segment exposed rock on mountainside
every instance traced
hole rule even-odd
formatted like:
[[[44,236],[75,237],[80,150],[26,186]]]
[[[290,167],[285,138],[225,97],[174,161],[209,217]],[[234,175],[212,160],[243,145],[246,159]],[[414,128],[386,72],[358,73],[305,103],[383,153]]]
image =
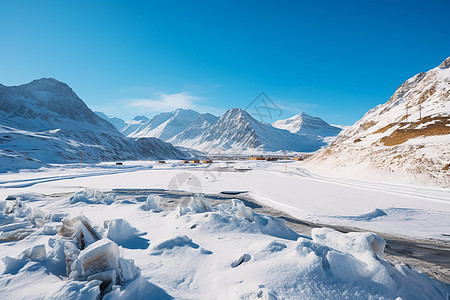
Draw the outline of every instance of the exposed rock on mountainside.
[[[414,184],[450,187],[450,175],[449,171],[450,157],[450,57],[437,67],[427,72],[418,74],[404,82],[396,91],[389,101],[370,110],[358,121],[340,134],[332,145],[313,156],[305,165],[312,171],[326,175],[333,175],[351,178],[372,179],[389,182],[398,182],[406,184]]]

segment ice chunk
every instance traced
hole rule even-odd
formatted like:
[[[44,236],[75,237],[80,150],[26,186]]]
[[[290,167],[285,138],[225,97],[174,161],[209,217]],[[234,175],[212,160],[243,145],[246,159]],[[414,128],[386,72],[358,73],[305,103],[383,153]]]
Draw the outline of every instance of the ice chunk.
[[[251,208],[244,205],[242,201],[234,199],[232,201],[234,206],[237,208],[237,216],[238,216],[250,222],[253,222],[254,220],[253,212]]]
[[[100,191],[87,188],[83,191],[80,191],[75,193],[74,195],[69,198],[69,203],[73,204],[81,202],[89,204],[111,204],[115,199],[115,195],[113,194],[109,194],[107,195]]]
[[[1,226],[0,227],[0,232],[7,232],[23,228],[25,228],[31,225],[32,224],[28,221],[24,221],[22,222],[18,222]]]
[[[91,244],[99,239],[97,234],[94,230],[85,216],[81,215],[73,219],[65,218],[62,221],[63,225],[61,227],[58,234],[69,238],[77,241],[80,249],[84,249],[87,245]]]
[[[161,211],[161,197],[158,195],[149,195],[146,200],[145,206],[145,210],[150,210]]]
[[[54,222],[60,222],[66,217],[68,217],[68,214],[64,213],[51,213],[49,217],[50,220]]]
[[[0,230],[0,241],[5,242],[14,241],[18,241],[23,239],[28,236],[35,231],[32,229],[24,228],[20,228],[22,229],[19,229],[7,232],[1,232]]]
[[[103,198],[102,202],[109,205],[113,203],[115,200],[116,196],[114,194],[110,193],[106,195],[107,196]]]
[[[184,206],[180,204],[176,209],[176,218],[178,218],[190,212],[190,209],[189,208]]]
[[[112,269],[94,274],[87,277],[88,282],[89,281],[94,280],[98,280],[102,282],[99,289],[107,293],[111,290],[112,286],[116,284],[116,280],[117,276],[116,271]]]
[[[212,211],[212,207],[210,205],[207,201],[202,194],[196,194],[196,195],[192,197],[188,207],[189,207],[190,210],[195,213],[201,213],[209,211]]]
[[[114,219],[109,222],[107,228],[106,237],[115,242],[119,244],[123,244],[133,239],[138,236],[147,234],[138,230],[130,225],[126,220],[122,219]]]
[[[49,235],[53,235],[57,234],[60,228],[60,226],[59,225],[51,224],[44,224],[44,226],[42,228],[41,234]]]
[[[225,211],[231,209],[231,205],[230,205],[227,203],[220,203],[217,207],[218,210],[221,211]]]
[[[113,269],[119,272],[118,260],[120,255],[118,246],[112,241],[108,239],[104,238],[95,242],[82,251],[79,256],[76,263],[76,269],[78,273],[84,276],[88,276],[97,273],[102,272],[109,269]]]
[[[74,242],[67,242],[65,243],[64,244],[64,254],[66,262],[66,273],[68,276],[75,277],[82,276],[76,271],[76,267],[75,264],[79,254],[80,254],[80,250]]]
[[[41,210],[37,208],[30,208],[30,210],[26,218],[31,222],[36,225],[37,225],[35,221],[36,219],[40,219],[45,222],[45,218],[46,220],[48,217],[48,215],[44,212]],[[36,226],[39,227],[43,227],[41,226]],[[41,223],[40,220],[39,222]]]
[[[140,272],[139,268],[135,265],[133,260],[131,259],[126,259],[120,256],[119,261],[119,268],[121,272],[120,274],[123,282],[126,282],[131,280],[135,278]]]
[[[33,260],[41,260],[45,258],[46,254],[46,249],[44,244],[40,244],[42,245],[39,245],[26,249],[23,253],[25,256]]]
[[[35,230],[30,228],[32,224],[28,221],[22,221],[24,222],[20,222],[12,223],[0,226],[0,241],[6,242],[10,241],[14,241],[21,240],[31,234]],[[12,218],[12,221],[14,221],[14,218]]]

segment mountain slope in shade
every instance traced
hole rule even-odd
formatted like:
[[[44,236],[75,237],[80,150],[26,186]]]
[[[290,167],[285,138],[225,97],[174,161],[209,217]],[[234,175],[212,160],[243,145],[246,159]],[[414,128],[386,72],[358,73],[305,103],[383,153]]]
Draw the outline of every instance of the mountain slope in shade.
[[[274,128],[270,124],[262,123],[256,120],[245,111],[239,108],[235,108],[229,110],[222,116],[212,126],[206,127],[201,135],[189,137],[188,139],[174,139],[173,143],[179,146],[188,147],[211,153],[246,153],[244,152],[253,153],[260,151],[268,151],[273,152],[285,150],[293,151],[306,152],[314,151],[325,145],[322,141],[312,138],[291,133],[285,130]]]
[[[115,117],[108,116],[102,112],[98,111],[94,111],[94,113],[103,119],[109,122],[113,125],[114,125],[117,130],[121,131],[127,124],[125,121],[119,118]]]
[[[43,78],[24,85],[8,87],[0,84],[0,143],[1,147],[0,160],[9,161],[15,157],[27,158],[48,163],[63,163],[80,161],[82,153],[84,161],[91,162],[110,160],[125,160],[159,158],[177,158],[185,155],[171,145],[156,139],[132,139],[124,137],[111,123],[99,117],[87,107],[85,103],[77,96],[69,86],[54,79]],[[17,152],[21,155],[12,155]],[[15,166],[11,164],[11,169]]]
[[[341,129],[337,127],[331,125],[326,122],[322,119],[317,117],[313,117],[304,112],[287,119],[275,121],[272,125],[273,126],[280,129],[284,129],[296,134],[312,136],[321,137],[325,137],[336,136],[340,133]]]
[[[137,129],[133,132],[126,136],[133,137],[155,137],[160,139],[164,141],[167,141],[176,135],[180,133],[190,126],[194,120],[198,117],[199,113],[189,109],[178,109],[171,112],[159,114],[147,122],[142,125]]]
[[[401,183],[450,187],[450,56],[439,66],[427,72],[418,74],[404,82],[387,102],[370,110],[358,121],[340,134],[334,143],[314,156],[304,165],[316,173],[352,178],[357,178]]]

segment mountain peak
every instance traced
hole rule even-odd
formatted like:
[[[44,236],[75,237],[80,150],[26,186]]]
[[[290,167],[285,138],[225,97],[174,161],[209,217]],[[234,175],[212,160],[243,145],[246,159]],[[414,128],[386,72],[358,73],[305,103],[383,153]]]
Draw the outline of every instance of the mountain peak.
[[[445,69],[450,67],[450,57],[449,57],[443,61],[438,67],[442,69]]]
[[[145,122],[149,120],[147,117],[143,116],[136,116],[131,120],[138,121],[145,121]]]
[[[230,116],[234,117],[239,116],[246,116],[244,117],[250,116],[249,113],[244,110],[240,108],[231,108],[233,109],[229,109],[225,114],[226,116]]]
[[[45,89],[52,88],[58,86],[62,86],[62,87],[70,89],[70,87],[66,84],[53,78],[41,78],[32,81],[29,83],[23,85],[28,85],[33,87],[34,88]]]

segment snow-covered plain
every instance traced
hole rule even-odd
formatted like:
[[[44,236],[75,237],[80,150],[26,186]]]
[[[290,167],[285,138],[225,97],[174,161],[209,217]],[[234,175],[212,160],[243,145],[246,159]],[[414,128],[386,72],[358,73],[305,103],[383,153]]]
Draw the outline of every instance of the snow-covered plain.
[[[0,175],[0,199],[18,192],[36,192],[45,194],[71,192],[87,187],[107,191],[124,188],[129,189],[178,189],[188,191],[199,191],[211,194],[227,191],[248,191],[251,197],[264,204],[286,212],[300,219],[332,225],[344,225],[386,233],[416,237],[450,240],[450,189],[392,185],[323,177],[312,174],[302,167],[302,162],[288,161],[286,174],[284,161],[273,162],[235,161],[214,163],[210,165],[196,164],[182,164],[178,161],[169,161],[164,164],[156,164],[152,162],[127,162],[122,166],[107,164],[89,165],[80,169],[78,165],[61,165],[55,168],[44,169],[40,172],[30,171]],[[245,172],[236,172],[235,169],[242,170],[250,169]],[[174,179],[180,182],[173,186]],[[194,180],[186,180],[189,176]]]
[[[225,299],[244,298],[327,299],[336,298],[379,299],[412,298],[447,299],[447,292],[437,283],[407,265],[388,263],[382,256],[385,241],[371,233],[339,233],[329,229],[313,229],[312,238],[296,234],[279,219],[254,213],[238,201],[231,201],[212,207],[200,197],[196,197],[188,204],[173,210],[160,210],[158,198],[139,199],[133,198],[117,200],[114,196],[86,188],[108,191],[115,189],[176,189],[214,194],[223,191],[248,191],[250,196],[260,202],[277,208],[303,219],[329,224],[339,224],[395,234],[426,238],[449,239],[450,218],[450,190],[385,185],[325,178],[309,174],[299,162],[288,162],[285,174],[285,162],[220,162],[209,165],[195,164],[184,165],[174,160],[163,164],[144,162],[125,162],[123,167],[110,164],[88,165],[81,169],[75,165],[61,165],[51,168],[0,175],[0,200],[14,194],[19,200],[0,201],[1,215],[0,256],[4,258],[0,268],[0,298],[90,299],[96,297],[102,288],[106,290],[105,298],[137,299],[142,298]],[[14,241],[14,235],[29,235],[20,241]],[[66,227],[63,236],[57,234],[63,223]],[[94,257],[108,257],[100,264]],[[66,267],[68,256],[71,263]]]

